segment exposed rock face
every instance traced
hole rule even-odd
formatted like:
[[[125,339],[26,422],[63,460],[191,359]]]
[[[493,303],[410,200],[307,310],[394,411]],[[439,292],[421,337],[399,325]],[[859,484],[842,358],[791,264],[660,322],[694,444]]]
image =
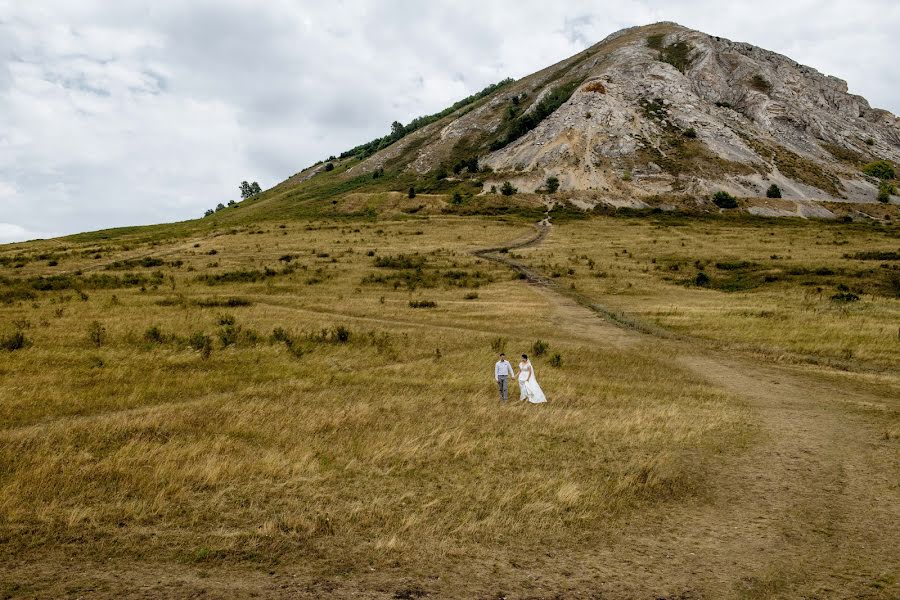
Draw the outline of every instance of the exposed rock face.
[[[848,93],[846,83],[767,50],[690,30],[669,22],[620,31],[584,52],[500,90],[466,112],[462,111],[417,131],[353,168],[357,173],[405,159],[407,168],[422,174],[448,166],[463,153],[473,154],[496,172],[496,182],[511,180],[522,192],[537,189],[550,174],[559,178],[562,190],[585,190],[607,198],[636,198],[657,194],[703,194],[722,189],[740,196],[762,197],[769,185],[777,183],[786,199],[875,202],[877,182],[860,174],[862,163],[883,158],[900,164],[900,119],[886,111],[871,108],[865,99]],[[522,99],[520,115],[534,110],[540,100],[564,83],[578,84],[570,98],[531,130],[501,148],[490,151],[491,144],[508,126],[513,98]]]

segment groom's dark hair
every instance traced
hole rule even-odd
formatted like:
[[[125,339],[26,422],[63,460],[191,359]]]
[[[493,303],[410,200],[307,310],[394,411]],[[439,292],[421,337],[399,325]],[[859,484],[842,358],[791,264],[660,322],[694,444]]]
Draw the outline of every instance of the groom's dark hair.
[[[505,357],[505,353],[503,353],[501,352],[499,356],[504,357]]]

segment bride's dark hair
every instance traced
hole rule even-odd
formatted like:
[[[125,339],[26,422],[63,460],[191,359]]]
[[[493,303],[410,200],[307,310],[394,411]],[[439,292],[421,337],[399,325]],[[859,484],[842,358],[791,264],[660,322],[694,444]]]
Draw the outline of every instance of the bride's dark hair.
[[[528,359],[528,358],[527,354],[522,354],[522,358],[526,360]]]

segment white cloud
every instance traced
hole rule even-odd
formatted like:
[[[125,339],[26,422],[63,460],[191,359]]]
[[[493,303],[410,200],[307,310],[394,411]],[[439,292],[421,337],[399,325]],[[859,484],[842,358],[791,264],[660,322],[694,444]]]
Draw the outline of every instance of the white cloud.
[[[763,46],[847,80],[852,91],[866,96],[874,105],[900,112],[900,73],[893,67],[900,50],[900,6],[894,0],[725,3],[702,0],[681,3],[629,0],[601,5],[587,0],[550,4],[542,0],[412,2],[408,0],[340,0],[330,3],[282,0],[260,3],[249,0],[137,1],[0,0],[0,179],[17,192],[0,196],[0,220],[26,231],[72,232],[111,226],[185,219],[237,195],[236,183],[245,178],[270,186],[320,158],[386,133],[389,123],[433,112],[505,76],[521,77],[569,56],[622,27],[669,19],[714,34]]]

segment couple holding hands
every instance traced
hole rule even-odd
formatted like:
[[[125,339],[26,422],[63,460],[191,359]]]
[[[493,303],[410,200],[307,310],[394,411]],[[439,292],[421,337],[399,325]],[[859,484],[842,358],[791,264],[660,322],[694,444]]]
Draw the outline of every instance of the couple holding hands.
[[[520,389],[520,400],[526,400],[531,403],[537,404],[547,402],[546,398],[536,379],[533,367],[526,354],[522,354],[522,360],[519,364],[519,372],[517,378]],[[500,401],[508,401],[508,379],[515,377],[514,369],[506,358],[505,354],[501,353],[495,367],[495,380],[499,387]]]

